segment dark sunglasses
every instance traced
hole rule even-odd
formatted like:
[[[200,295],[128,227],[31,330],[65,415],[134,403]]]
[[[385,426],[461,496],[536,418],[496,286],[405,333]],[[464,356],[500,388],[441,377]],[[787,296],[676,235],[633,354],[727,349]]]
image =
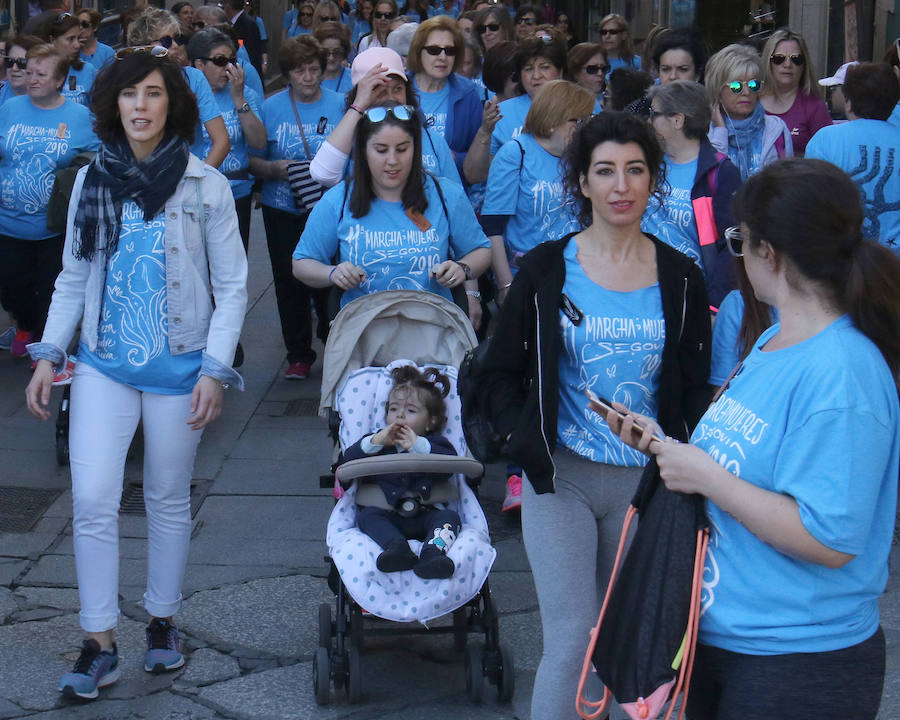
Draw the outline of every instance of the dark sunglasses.
[[[391,20],[397,17],[395,12],[379,12],[375,11],[377,12],[373,12],[373,17],[376,19],[384,19]]]
[[[601,35],[610,35],[614,36],[619,34],[624,31],[620,29],[601,29]]]
[[[174,37],[168,35],[159,38],[155,42],[156,45],[161,46],[166,49],[170,49],[174,41]]]
[[[599,73],[607,74],[610,69],[610,65],[586,65],[583,69],[586,74],[591,75],[595,75]]]
[[[392,107],[383,107],[381,106],[370,108],[364,113],[365,117],[372,123],[379,123],[385,120],[389,112],[396,120],[405,121],[410,121],[415,115],[415,108],[410,105],[400,105]]]
[[[478,28],[478,33],[483,34],[489,30],[492,32],[498,32],[502,26],[498,23],[490,23]]]
[[[326,57],[345,57],[344,49],[338,48],[336,49],[326,49],[325,51]]]
[[[517,20],[517,24],[533,25],[537,23],[535,19],[536,18],[524,17]]]
[[[796,66],[802,66],[805,62],[805,56],[801,53],[793,53],[788,56],[782,53],[772,54],[770,59],[771,63],[777,66],[782,65],[788,57],[791,63]]]
[[[457,48],[454,46],[447,47],[435,45],[428,45],[423,47],[423,50],[428,54],[432,56],[438,56],[443,52],[448,57],[454,57],[457,53]]]
[[[79,24],[81,28],[87,30],[87,29],[91,29],[93,26],[91,22],[89,21],[80,21]]]
[[[23,57],[19,58],[11,58],[7,56],[3,58],[3,61],[6,69],[10,69],[15,66],[22,70],[25,70],[27,65],[27,59]]]
[[[742,258],[744,254],[742,249],[743,241],[743,236],[740,228],[736,226],[732,226],[727,228],[724,233],[728,248],[731,254],[735,257]]]
[[[335,17],[323,16],[319,18],[321,22],[339,22],[339,18]]]
[[[210,62],[219,67],[226,67],[231,64],[235,64],[236,60],[235,56],[227,56],[222,54],[218,54],[212,57],[201,57],[200,59],[206,62]]]
[[[201,30],[205,28],[206,28],[206,22],[202,21],[197,20],[199,21],[194,21],[192,24],[192,28],[196,30]]]
[[[313,13],[312,11],[300,11],[298,16],[305,17],[312,17]]]
[[[115,56],[116,60],[122,60],[136,53],[144,53],[156,58],[165,58],[168,54],[168,49],[159,45],[146,45],[144,46],[125,47],[116,51]]]
[[[732,93],[737,95],[741,93],[745,84],[749,91],[754,93],[759,92],[761,85],[760,81],[756,79],[752,79],[745,82],[739,81],[732,81],[726,84]]]

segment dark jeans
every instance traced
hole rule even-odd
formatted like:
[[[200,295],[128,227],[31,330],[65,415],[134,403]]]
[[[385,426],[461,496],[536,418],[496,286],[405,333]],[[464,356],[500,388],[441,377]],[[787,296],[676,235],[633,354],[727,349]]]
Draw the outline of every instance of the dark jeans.
[[[315,303],[317,313],[320,319],[318,336],[324,341],[322,334],[323,325],[327,330],[327,306],[328,289],[313,289],[297,280],[292,273],[292,256],[305,226],[307,215],[300,216],[263,205],[263,216],[283,338],[287,351],[288,363],[303,362],[312,364],[317,356],[312,347],[312,317],[310,304],[311,300]]]
[[[251,215],[251,204],[252,192],[246,196],[241,198],[235,199],[235,206],[238,219],[239,231],[246,254],[249,248],[249,239]]]
[[[885,672],[885,639],[881,627],[869,639],[849,648],[828,652],[761,656],[741,654],[699,644],[693,669],[687,707],[687,718],[692,720],[818,720],[823,717],[844,720],[875,720],[879,708]]]
[[[359,508],[357,519],[358,528],[378,543],[385,550],[390,544],[399,540],[412,539],[428,541],[434,536],[434,530],[442,528],[444,524],[449,524],[457,536],[462,525],[459,515],[453,510],[431,509],[411,518],[406,518],[395,512],[375,507],[368,506]]]
[[[61,269],[64,237],[59,235],[42,240],[23,240],[0,234],[0,297],[6,310],[12,314],[19,330],[33,333],[36,339],[40,338],[46,320],[55,281]]]

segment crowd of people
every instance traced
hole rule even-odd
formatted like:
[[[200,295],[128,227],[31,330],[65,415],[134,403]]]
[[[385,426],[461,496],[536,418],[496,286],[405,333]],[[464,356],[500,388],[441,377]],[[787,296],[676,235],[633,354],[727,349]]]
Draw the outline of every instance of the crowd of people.
[[[0,344],[35,365],[25,396],[34,415],[48,418],[51,386],[72,383],[70,451],[83,652],[59,690],[86,700],[117,679],[117,493],[131,436],[143,421],[149,545],[146,671],[167,672],[185,664],[173,616],[179,608],[190,526],[190,472],[203,429],[221,413],[225,388],[240,387],[248,246],[254,205],[261,210],[285,351],[284,379],[308,379],[335,307],[390,288],[436,293],[461,304],[487,348],[485,412],[506,443],[507,513],[521,509],[524,540],[538,595],[544,642],[532,703],[532,720],[574,718],[577,676],[611,571],[620,525],[642,473],[657,466],[666,487],[705,496],[713,532],[688,718],[876,717],[886,655],[876,602],[885,585],[896,503],[900,417],[897,394],[900,263],[900,57],[895,43],[878,62],[848,62],[820,80],[804,37],[786,28],[710,51],[697,27],[659,28],[638,39],[620,14],[601,18],[595,43],[580,41],[567,15],[551,5],[480,0],[296,0],[283,19],[277,57],[270,59],[267,27],[243,0],[126,12],[118,50],[97,40],[103,17],[93,9],[69,13],[64,0],[42,0],[47,7],[14,36],[0,40],[0,302],[12,321]],[[622,416],[588,405],[586,390],[612,402]],[[57,194],[70,201],[64,222],[52,209]],[[64,189],[63,173],[80,167],[72,188]]]

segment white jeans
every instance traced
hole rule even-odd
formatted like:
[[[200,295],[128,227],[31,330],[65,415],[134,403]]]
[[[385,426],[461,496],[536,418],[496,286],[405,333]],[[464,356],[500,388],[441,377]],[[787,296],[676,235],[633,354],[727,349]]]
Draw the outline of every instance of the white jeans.
[[[74,511],[73,530],[77,577],[81,608],[79,622],[86,632],[101,632],[116,627],[118,619],[118,516],[127,452],[139,421],[143,419],[144,449],[143,479],[148,529],[148,581],[142,604],[153,617],[169,617],[179,609],[191,529],[190,496],[191,471],[202,432],[193,430],[185,423],[190,415],[190,395],[165,395],[144,393],[114,381],[84,363],[78,363],[72,385],[69,438]]]

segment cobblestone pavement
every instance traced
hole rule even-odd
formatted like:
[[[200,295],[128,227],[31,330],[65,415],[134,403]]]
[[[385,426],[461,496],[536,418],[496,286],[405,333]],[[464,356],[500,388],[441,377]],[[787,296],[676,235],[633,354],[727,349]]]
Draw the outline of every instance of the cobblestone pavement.
[[[467,702],[463,662],[448,636],[368,639],[362,657],[364,684],[361,704],[349,706],[343,693],[333,692],[327,708],[314,704],[311,660],[317,644],[318,603],[334,599],[325,582],[325,525],[332,502],[329,491],[319,488],[319,475],[327,471],[332,451],[324,421],[315,415],[321,364],[306,382],[283,381],[284,359],[260,214],[254,213],[251,245],[250,304],[242,340],[246,353],[244,393],[228,391],[224,415],[206,433],[199,450],[194,476],[195,514],[183,609],[175,619],[186,637],[188,661],[183,671],[157,676],[142,671],[144,613],[139,603],[146,571],[145,518],[124,513],[120,519],[120,584],[122,617],[117,634],[123,677],[94,703],[76,705],[63,700],[55,689],[60,675],[71,667],[81,642],[71,532],[71,498],[68,469],[57,465],[53,421],[41,424],[27,413],[22,392],[29,378],[29,363],[0,352],[0,487],[50,491],[52,503],[26,532],[0,532],[0,719],[26,717],[54,720],[233,718],[237,719],[338,718],[402,720],[527,718],[533,678],[542,639],[535,595],[517,521],[499,515],[504,483],[501,466],[489,468],[482,493],[499,556],[491,575],[492,592],[500,611],[501,641],[511,648],[516,664],[516,692],[511,704],[501,704],[490,686],[481,705]],[[900,590],[894,580],[882,603],[890,665],[880,718],[900,718]],[[1,506],[0,523],[24,512],[24,505]],[[140,462],[128,462],[126,483],[140,482]]]

